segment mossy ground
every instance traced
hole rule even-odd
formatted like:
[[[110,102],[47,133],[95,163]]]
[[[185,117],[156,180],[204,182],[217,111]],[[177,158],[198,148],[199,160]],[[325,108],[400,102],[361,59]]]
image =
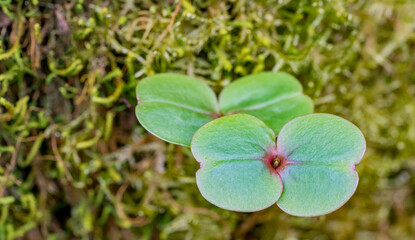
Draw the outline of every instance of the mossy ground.
[[[0,239],[302,239],[414,239],[415,230],[415,0],[352,0],[338,1],[288,0],[236,1],[184,0],[179,3],[173,0],[111,1],[73,0],[69,1],[5,0],[0,3]],[[291,72],[302,82],[306,93],[314,99],[317,112],[333,113],[354,122],[366,136],[368,149],[359,167],[360,183],[356,193],[348,203],[339,210],[323,217],[301,218],[286,215],[277,206],[255,213],[236,213],[216,208],[203,199],[195,185],[195,175],[198,165],[188,149],[166,143],[146,133],[136,120],[134,110],[136,103],[134,87],[141,78],[160,72],[179,72],[203,79],[218,92],[237,77],[266,70]]]

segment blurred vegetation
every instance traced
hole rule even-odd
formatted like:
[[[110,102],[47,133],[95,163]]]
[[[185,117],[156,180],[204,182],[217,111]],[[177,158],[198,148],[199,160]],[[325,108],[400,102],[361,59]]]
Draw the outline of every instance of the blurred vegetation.
[[[0,0],[0,239],[291,239],[413,239],[415,231],[415,1],[411,0],[265,0],[259,1],[237,0],[183,0],[179,2],[171,0],[96,0],[61,0],[53,1],[31,0]],[[236,213],[216,208],[201,197],[195,184],[195,171],[199,168],[189,149],[166,143],[148,134],[136,121],[134,110],[136,103],[134,87],[141,78],[160,72],[179,72],[203,79],[218,92],[237,77],[266,70],[290,72],[299,78],[307,94],[315,100],[316,112],[327,112],[342,116],[358,125],[366,136],[368,149],[362,162],[357,168],[361,178],[356,194],[340,210],[322,217],[302,218],[286,215],[277,206],[255,213]]]

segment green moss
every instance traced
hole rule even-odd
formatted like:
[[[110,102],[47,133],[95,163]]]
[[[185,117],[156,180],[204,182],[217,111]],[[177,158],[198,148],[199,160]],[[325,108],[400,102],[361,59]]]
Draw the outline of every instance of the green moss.
[[[415,3],[409,0],[292,1],[288,0],[222,1],[183,0],[171,25],[177,1],[75,1],[71,4],[21,1],[1,1],[0,60],[0,239],[20,238],[37,239],[152,239],[159,235],[162,239],[227,239],[231,237],[242,239],[376,239],[380,238],[409,239],[414,235],[415,207],[414,190],[415,158],[415,81],[414,66],[415,36],[413,30]],[[188,149],[164,143],[148,134],[137,122],[134,115],[136,101],[134,88],[138,80],[155,73],[166,72],[183,73],[203,79],[218,92],[236,78],[265,70],[286,71],[300,79],[307,95],[312,96],[316,104],[315,112],[326,112],[339,115],[353,122],[364,132],[368,147],[366,155],[357,169],[361,177],[357,192],[343,208],[327,216],[316,218],[296,218],[283,213],[276,207],[253,214],[234,213],[216,208],[202,198],[195,185],[195,172],[198,168]]]

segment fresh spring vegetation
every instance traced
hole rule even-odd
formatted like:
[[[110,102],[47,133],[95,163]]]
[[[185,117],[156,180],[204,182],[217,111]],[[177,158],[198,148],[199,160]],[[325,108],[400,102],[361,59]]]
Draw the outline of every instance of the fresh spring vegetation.
[[[229,210],[248,212],[261,210],[277,202],[279,207],[290,214],[298,216],[313,216],[325,214],[333,211],[345,203],[356,190],[358,179],[354,166],[362,159],[366,146],[364,137],[358,128],[345,120],[335,116],[326,114],[309,114],[302,117],[297,117],[312,112],[313,106],[312,101],[302,93],[301,85],[294,77],[285,73],[266,72],[251,75],[235,81],[221,92],[218,104],[212,90],[201,82],[186,76],[174,74],[165,74],[155,75],[141,81],[136,88],[138,103],[136,110],[137,118],[146,129],[165,140],[189,146],[190,141],[193,154],[202,167],[196,174],[196,181],[202,195],[213,204]],[[279,133],[277,145],[275,133]]]
[[[246,113],[260,118],[277,133],[285,123],[293,118],[313,111],[313,105],[310,98],[302,94],[301,84],[290,74],[266,72],[252,75],[236,80],[221,92],[218,102],[214,93],[209,87],[201,82],[190,77],[177,74],[160,74],[141,80],[136,89],[138,104],[136,111],[137,117],[142,125],[149,131],[164,140],[185,146],[190,146],[191,140],[196,130],[206,123],[221,116],[236,113]]]
[[[205,240],[240,239],[261,240],[300,239],[370,240],[385,239],[412,240],[415,235],[415,62],[415,0],[198,0],[57,0],[1,0],[0,8],[0,239],[52,240],[56,239],[165,240],[185,239]],[[284,213],[275,203],[260,212],[246,213],[224,210],[206,201],[197,187],[195,173],[200,167],[189,148],[163,141],[148,133],[137,121],[135,113],[136,97],[135,88],[139,80],[161,73],[177,73],[200,79],[218,95],[238,78],[265,71],[288,72],[301,82],[303,93],[313,100],[314,112],[335,114],[356,124],[365,136],[367,147],[363,160],[356,166],[359,176],[359,185],[351,199],[339,209],[325,216],[301,218]]]

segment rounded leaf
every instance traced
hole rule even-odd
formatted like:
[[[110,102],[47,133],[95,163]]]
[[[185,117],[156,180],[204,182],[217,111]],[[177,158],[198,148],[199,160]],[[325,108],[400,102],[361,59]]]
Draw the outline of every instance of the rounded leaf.
[[[264,123],[255,117],[245,114],[236,114],[233,115],[222,117],[206,124],[196,132],[193,138],[191,146],[192,152],[197,161],[202,162],[207,162],[228,160],[259,159],[263,158],[270,146],[275,146],[275,135],[272,130],[267,127]]]
[[[327,214],[339,208],[347,202],[355,191],[358,183],[358,176],[356,172],[342,167],[329,167],[325,166],[301,164],[297,165],[293,164],[286,167],[280,174],[284,188],[283,193],[277,203],[280,208],[289,214],[297,216],[315,216]]]
[[[358,181],[358,176],[355,170],[355,166],[361,159],[365,151],[365,140],[363,135],[355,125],[339,117],[328,114],[309,114],[290,121],[281,129],[277,142],[277,155],[282,161],[283,165],[279,171],[284,187],[283,194],[277,203],[281,209],[292,215],[301,216],[313,216],[326,214],[339,208],[350,198],[355,191]]]
[[[302,87],[296,78],[286,73],[264,72],[247,76],[235,81],[224,89],[221,93],[219,99],[219,105],[222,112],[226,114],[231,113],[246,113],[257,117],[263,121],[277,133],[278,133],[283,125],[293,118],[313,112],[313,104],[311,99],[302,93]]]
[[[282,190],[282,183],[279,175],[275,173],[269,164],[264,158],[268,154],[268,150],[275,146],[275,137],[273,132],[261,121],[255,117],[245,114],[236,114],[217,119],[201,127],[194,135],[191,146],[191,150],[197,161],[201,162],[201,168],[197,173],[196,178],[199,189],[202,195],[210,202],[220,207],[235,211],[257,211],[265,208],[276,202],[280,195]]]
[[[219,207],[229,210],[247,212],[258,211],[268,207],[275,203],[281,195],[282,189],[281,181],[278,175],[272,174],[264,162],[260,160],[232,160],[228,161],[224,161],[216,165],[207,165],[202,167],[196,174],[196,179],[199,190],[206,200]]]
[[[166,141],[186,146],[190,146],[190,142],[194,133],[203,125],[213,119],[213,118],[205,114],[197,112],[184,108],[178,107],[175,105],[167,103],[155,102],[149,102],[138,105],[136,108],[136,115],[143,127],[156,136]]]
[[[190,146],[191,139],[196,130],[206,123],[212,120],[214,115],[218,115],[218,110],[217,101],[214,93],[207,85],[196,79],[184,75],[176,74],[158,74],[147,78],[140,81],[137,86],[136,91],[138,102],[136,109],[136,116],[143,127],[156,136],[166,141],[186,146]]]

